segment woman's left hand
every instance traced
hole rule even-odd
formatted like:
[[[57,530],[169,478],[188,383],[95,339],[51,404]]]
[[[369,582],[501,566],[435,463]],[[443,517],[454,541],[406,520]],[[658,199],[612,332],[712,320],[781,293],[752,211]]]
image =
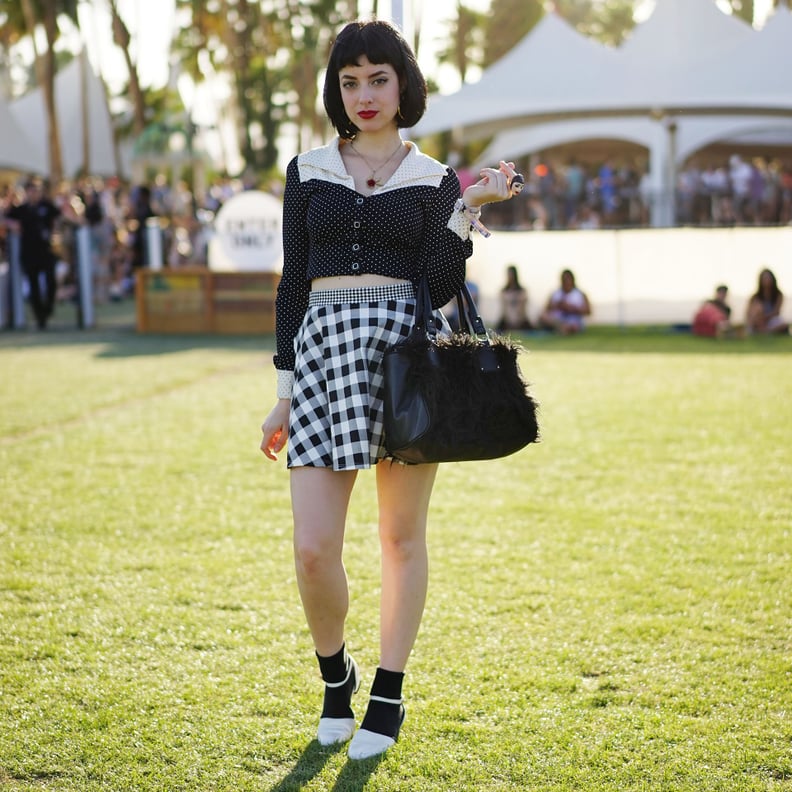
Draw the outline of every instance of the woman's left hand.
[[[482,206],[483,204],[497,202],[509,199],[514,194],[511,189],[510,180],[516,175],[513,162],[500,161],[498,169],[492,168],[483,168],[480,172],[480,177],[479,181],[465,189],[463,196],[463,200],[466,206],[473,208]]]

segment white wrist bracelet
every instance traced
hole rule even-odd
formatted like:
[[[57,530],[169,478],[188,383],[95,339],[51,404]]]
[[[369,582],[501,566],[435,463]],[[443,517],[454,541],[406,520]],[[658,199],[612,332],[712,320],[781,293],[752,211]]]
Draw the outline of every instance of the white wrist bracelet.
[[[465,204],[464,200],[460,197],[456,202],[454,207],[455,211],[463,212],[474,218],[478,218],[481,213],[481,207],[469,207]]]

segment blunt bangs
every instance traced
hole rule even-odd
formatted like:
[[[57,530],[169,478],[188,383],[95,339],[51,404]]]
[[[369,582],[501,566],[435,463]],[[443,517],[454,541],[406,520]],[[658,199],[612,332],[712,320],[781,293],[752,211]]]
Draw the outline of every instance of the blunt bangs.
[[[393,34],[395,32],[391,26],[385,27],[384,23],[370,22],[372,23],[352,23],[343,30],[336,40],[330,64],[337,72],[345,66],[358,66],[363,55],[373,64],[391,64],[401,79],[404,73],[404,61],[403,46]]]
[[[332,124],[342,138],[352,139],[359,131],[344,112],[339,83],[339,73],[345,66],[358,66],[363,55],[373,64],[389,64],[394,68],[400,84],[400,114],[397,118],[397,126],[405,128],[415,126],[426,110],[427,86],[413,53],[402,34],[390,23],[380,20],[351,22],[342,29],[332,46],[325,77],[323,97],[326,112]]]

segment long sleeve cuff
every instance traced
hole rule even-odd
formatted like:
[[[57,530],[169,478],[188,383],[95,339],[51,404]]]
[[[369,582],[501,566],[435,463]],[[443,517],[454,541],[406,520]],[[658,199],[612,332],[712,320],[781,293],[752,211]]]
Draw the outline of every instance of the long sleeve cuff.
[[[470,220],[466,212],[458,210],[452,212],[446,227],[455,233],[461,240],[468,240],[471,236],[471,227]]]
[[[291,398],[294,379],[294,371],[277,369],[277,399],[289,399]]]

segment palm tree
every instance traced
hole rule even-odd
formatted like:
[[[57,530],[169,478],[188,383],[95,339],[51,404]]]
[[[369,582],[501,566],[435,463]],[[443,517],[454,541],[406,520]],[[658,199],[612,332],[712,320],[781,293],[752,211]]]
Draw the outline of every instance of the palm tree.
[[[9,46],[29,36],[33,49],[36,81],[42,91],[47,121],[47,134],[50,178],[55,182],[63,178],[63,165],[59,125],[55,104],[54,83],[56,68],[55,45],[60,35],[58,19],[64,14],[77,27],[77,0],[2,0],[0,10],[5,18],[1,40],[5,46]],[[47,42],[45,51],[40,53],[36,33],[39,27],[43,28]]]
[[[122,50],[129,77],[129,90],[133,113],[133,120],[132,127],[135,135],[140,135],[146,126],[145,99],[141,86],[136,64],[132,58],[130,50],[131,37],[128,28],[119,13],[116,0],[108,0],[111,15],[114,44]]]
[[[191,24],[182,28],[176,38],[176,48],[182,67],[197,83],[203,79],[200,56],[208,57],[214,72],[227,74],[233,86],[234,100],[229,112],[238,118],[239,149],[247,165],[263,170],[271,169],[277,161],[277,138],[282,122],[294,121],[302,149],[304,140],[313,139],[325,130],[323,116],[317,112],[319,74],[325,62],[330,40],[338,27],[356,6],[354,2],[283,0],[276,9],[263,11],[261,3],[250,0],[221,0],[212,7],[198,0],[177,0],[177,9],[191,11]],[[260,130],[260,135],[253,135],[254,128]]]

